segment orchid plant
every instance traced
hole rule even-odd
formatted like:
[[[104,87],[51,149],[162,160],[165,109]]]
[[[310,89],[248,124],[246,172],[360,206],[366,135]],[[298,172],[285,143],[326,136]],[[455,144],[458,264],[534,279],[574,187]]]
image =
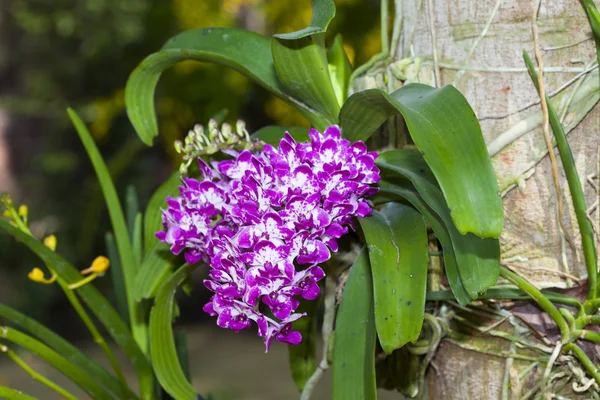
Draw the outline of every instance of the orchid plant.
[[[55,252],[52,240],[40,241],[28,230],[26,214],[5,197],[6,220],[0,221],[0,228],[33,250],[44,262],[52,277],[47,280],[38,269],[30,276],[35,282],[59,284],[110,360],[116,359],[80,302],[84,302],[131,361],[137,372],[139,390],[128,385],[116,361],[112,373],[43,326],[10,308],[0,304],[0,315],[12,326],[0,329],[0,340],[4,353],[16,344],[48,361],[95,399],[201,399],[189,380],[180,359],[184,348],[173,332],[175,290],[190,290],[190,273],[196,268],[208,268],[209,276],[203,285],[214,294],[201,311],[215,317],[218,326],[238,331],[254,326],[267,349],[279,342],[289,344],[291,373],[304,399],[308,398],[324,370],[333,365],[333,399],[376,399],[375,352],[391,353],[419,339],[425,317],[429,257],[443,257],[446,284],[458,304],[465,305],[480,297],[499,278],[499,238],[503,223],[503,210],[496,180],[476,116],[463,95],[451,85],[439,89],[413,82],[390,93],[375,88],[350,94],[353,80],[364,68],[352,70],[339,36],[326,48],[325,32],[336,11],[332,0],[313,0],[313,18],[306,29],[269,38],[236,28],[212,28],[186,31],[169,40],[160,51],[147,57],[132,74],[125,89],[128,116],[142,141],[150,146],[158,131],[154,107],[154,91],[162,71],[182,60],[208,61],[235,68],[300,111],[311,122],[312,129],[269,126],[250,134],[241,121],[235,127],[212,120],[206,128],[198,124],[176,148],[182,156],[182,166],[151,198],[144,214],[128,203],[124,213],[108,171],[87,129],[73,110],[68,112],[99,177],[115,234],[107,242],[107,256],[81,272]],[[365,143],[390,117],[402,118],[414,145],[370,152]],[[107,270],[110,258],[120,314],[90,283]],[[321,299],[324,309],[322,358],[318,362],[314,340]],[[32,376],[69,399],[75,397],[26,366]],[[0,396],[18,399],[31,397],[0,386]],[[429,254],[430,240],[442,246],[440,254]]]

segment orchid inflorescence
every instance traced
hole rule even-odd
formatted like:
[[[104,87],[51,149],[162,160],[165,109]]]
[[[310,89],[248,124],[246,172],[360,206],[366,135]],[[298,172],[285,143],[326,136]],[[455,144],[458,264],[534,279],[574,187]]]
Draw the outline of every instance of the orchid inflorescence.
[[[342,138],[338,126],[330,126],[322,134],[311,128],[308,143],[297,143],[287,132],[277,148],[267,144],[259,152],[224,150],[232,159],[208,164],[199,159],[203,181],[184,177],[180,197],[167,199],[168,207],[162,215],[165,231],[157,232],[157,237],[170,245],[174,254],[183,252],[188,263],[206,262],[210,267],[209,279],[204,281],[205,286],[215,293],[204,309],[209,315],[218,316],[217,325],[237,331],[250,327],[253,320],[258,326],[258,335],[264,338],[267,351],[273,339],[295,345],[302,341],[301,333],[292,330],[292,322],[305,315],[295,312],[299,306],[298,296],[313,301],[320,293],[318,282],[325,274],[318,264],[329,260],[331,251],[338,251],[337,240],[352,227],[352,218],[367,216],[373,211],[365,198],[378,190],[369,186],[379,180],[379,171],[373,162],[378,154],[368,151],[363,142],[352,143]],[[267,316],[258,309],[261,300],[270,310],[274,318]]]

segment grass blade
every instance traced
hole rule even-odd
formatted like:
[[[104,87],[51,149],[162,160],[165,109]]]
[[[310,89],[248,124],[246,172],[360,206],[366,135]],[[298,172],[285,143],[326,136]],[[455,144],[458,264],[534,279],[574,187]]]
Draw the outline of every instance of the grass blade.
[[[146,353],[148,344],[146,316],[141,305],[136,302],[132,294],[137,265],[133,251],[130,238],[123,212],[115,187],[102,157],[86,126],[73,109],[66,110],[86,150],[98,177],[108,209],[121,262],[124,283],[126,290],[128,307],[132,334],[139,347]]]
[[[100,400],[109,400],[114,398],[96,382],[94,378],[86,374],[79,368],[53,350],[39,341],[12,328],[6,327],[0,327],[0,338],[18,345],[35,354],[47,362],[76,384],[93,398]]]
[[[94,377],[98,383],[118,397],[128,397],[135,398],[134,394],[124,392],[122,387],[117,379],[113,376],[102,366],[93,359],[87,356],[76,347],[60,336],[40,323],[15,310],[4,304],[0,304],[0,316],[15,325],[27,331],[56,351],[89,375]]]

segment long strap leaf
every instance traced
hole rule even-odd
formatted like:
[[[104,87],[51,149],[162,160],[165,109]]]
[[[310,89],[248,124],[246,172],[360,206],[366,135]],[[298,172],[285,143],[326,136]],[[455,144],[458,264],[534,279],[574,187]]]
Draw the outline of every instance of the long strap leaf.
[[[588,274],[588,299],[595,299],[597,293],[600,289],[597,285],[597,270],[598,270],[596,249],[592,225],[587,215],[587,207],[583,190],[571,149],[562,125],[558,116],[552,104],[546,96],[550,124],[552,128],[569,187],[579,228],[581,233],[583,250]],[[528,54],[524,49],[523,54],[524,59],[533,82],[539,92],[538,75]]]
[[[174,398],[180,400],[196,400],[197,394],[192,385],[188,382],[177,355],[176,345],[172,327],[175,292],[178,286],[188,275],[194,266],[189,264],[185,264],[167,280],[163,284],[159,290],[150,317],[150,346],[153,364],[157,378],[164,390]]]
[[[56,352],[41,342],[12,328],[6,327],[0,327],[0,338],[16,344],[30,351],[46,361],[76,384],[93,398],[99,400],[109,400],[114,398],[109,393],[96,382],[94,378],[86,373]]]
[[[368,254],[366,248],[360,253],[350,271],[349,276],[343,291],[342,300],[337,314],[334,341],[332,375],[333,386],[332,395],[332,400],[373,400],[377,399],[375,373],[375,352],[376,336],[372,280]]]
[[[89,375],[94,377],[98,383],[111,392],[119,397],[137,398],[132,392],[125,392],[117,379],[113,376],[102,366],[94,360],[86,355],[69,342],[42,324],[34,320],[4,304],[0,304],[0,316],[15,325],[24,329],[52,348],[71,362],[79,367]]]

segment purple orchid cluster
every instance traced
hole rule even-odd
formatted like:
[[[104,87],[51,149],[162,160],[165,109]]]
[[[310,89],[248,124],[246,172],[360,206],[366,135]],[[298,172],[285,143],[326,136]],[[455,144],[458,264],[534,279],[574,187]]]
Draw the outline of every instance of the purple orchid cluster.
[[[316,299],[320,291],[318,283],[325,275],[319,264],[330,259],[330,251],[338,251],[337,240],[352,228],[352,218],[368,216],[372,211],[365,198],[378,190],[369,186],[379,180],[379,171],[374,163],[377,153],[368,151],[363,142],[352,143],[342,138],[338,126],[330,126],[322,134],[311,128],[308,143],[297,143],[287,132],[277,148],[266,144],[261,152],[223,150],[234,159],[207,164],[199,160],[203,180],[184,178],[180,198],[167,198],[168,208],[162,215],[165,230],[157,233],[156,237],[170,245],[172,253],[179,254],[183,251],[187,262],[196,263],[202,260],[210,266],[209,279],[204,281],[205,286],[215,293],[203,310],[212,316],[218,316],[217,325],[239,331],[255,322],[268,350],[273,339],[291,344],[298,344],[302,341],[301,333],[292,329],[292,322],[305,315],[297,312],[299,297],[309,300]],[[259,311],[260,301],[269,308],[275,319]],[[302,270],[296,266],[308,266]]]

